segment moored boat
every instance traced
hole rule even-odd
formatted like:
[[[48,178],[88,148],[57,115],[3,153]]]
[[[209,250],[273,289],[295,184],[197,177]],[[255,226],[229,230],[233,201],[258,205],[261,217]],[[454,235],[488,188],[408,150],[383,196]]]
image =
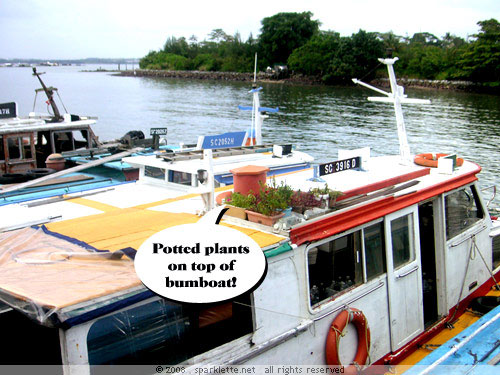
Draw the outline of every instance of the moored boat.
[[[232,186],[215,186],[216,156],[209,149],[185,162],[204,161],[179,174],[174,165],[183,161],[137,155],[124,160],[140,167],[142,179],[83,197],[23,208],[30,219],[43,214],[49,207],[57,218],[37,227],[18,222],[19,229],[0,233],[0,299],[10,306],[0,317],[0,325],[13,327],[21,312],[40,324],[30,324],[28,333],[32,344],[45,343],[43,355],[32,358],[34,363],[63,363],[68,373],[92,373],[94,365],[125,364],[180,364],[187,373],[208,364],[231,365],[298,364],[345,366],[348,373],[373,365],[397,364],[419,345],[456,320],[475,297],[484,295],[495,285],[500,263],[498,221],[492,220],[478,185],[479,165],[466,160],[459,166],[453,157],[442,157],[436,168],[418,165],[411,160],[402,124],[398,119],[401,153],[395,156],[372,157],[368,150],[350,150],[341,152],[337,161],[274,176],[276,184],[285,184],[296,190],[332,189],[342,192],[333,205],[311,210],[310,214],[283,218],[273,227],[225,216],[221,223],[247,234],[258,243],[267,259],[268,273],[258,288],[233,300],[209,304],[183,304],[162,298],[145,288],[136,275],[129,258],[151,234],[177,225],[198,222],[200,211],[209,209],[215,195],[231,190]],[[17,363],[19,348],[14,345],[4,353],[6,362]],[[396,84],[389,99],[398,110],[403,94]],[[228,170],[242,166],[229,157]]]
[[[200,136],[195,144],[166,145],[167,128],[150,128],[150,138],[146,138],[142,131],[130,131],[123,137],[114,141],[100,142],[91,128],[97,122],[95,117],[62,114],[55,102],[56,88],[46,86],[34,67],[34,74],[39,80],[43,91],[47,97],[47,104],[53,113],[43,115],[32,113],[26,118],[18,117],[16,103],[6,103],[0,106],[0,197],[0,206],[70,194],[81,194],[93,189],[108,188],[140,178],[160,182],[158,173],[163,173],[165,182],[184,189],[188,186],[197,187],[196,179],[190,179],[203,164],[203,150],[209,148],[214,150],[215,160],[215,186],[223,186],[232,183],[231,167],[251,163],[270,166],[272,175],[310,167],[312,157],[287,145],[277,153],[272,144],[263,144],[261,130],[267,112],[278,112],[277,108],[260,107],[259,92],[255,82],[251,92],[253,96],[253,107],[239,107],[243,110],[250,109],[252,113],[252,121],[248,131],[233,132],[208,136]],[[130,165],[123,158],[130,155],[137,156]],[[46,179],[47,174],[53,174],[56,170],[63,171]],[[177,184],[179,177],[183,182]]]

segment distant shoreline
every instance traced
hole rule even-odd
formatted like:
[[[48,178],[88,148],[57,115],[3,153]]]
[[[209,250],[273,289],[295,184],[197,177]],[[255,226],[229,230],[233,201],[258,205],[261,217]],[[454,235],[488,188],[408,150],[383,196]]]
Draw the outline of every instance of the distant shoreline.
[[[221,72],[199,71],[150,70],[138,69],[137,70],[117,71],[116,74],[120,76],[152,77],[155,78],[170,78],[200,80],[233,81],[248,82],[253,82],[253,73]],[[482,93],[500,95],[500,87],[490,87],[468,81],[427,80],[421,79],[399,78],[398,83],[403,86],[407,87],[440,90],[446,90],[476,93]],[[285,78],[280,78],[268,73],[259,72],[257,75],[257,81],[264,82],[299,85],[325,85],[320,78],[300,75],[295,75]],[[372,85],[386,87],[390,86],[387,78],[371,80]]]

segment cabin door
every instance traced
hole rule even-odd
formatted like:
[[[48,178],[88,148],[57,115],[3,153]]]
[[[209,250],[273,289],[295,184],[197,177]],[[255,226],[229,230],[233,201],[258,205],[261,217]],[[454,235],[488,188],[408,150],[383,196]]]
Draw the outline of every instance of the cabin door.
[[[385,217],[388,285],[391,343],[391,348],[393,352],[400,348],[424,330],[422,298],[422,281],[419,239],[417,206],[413,206],[389,215]]]

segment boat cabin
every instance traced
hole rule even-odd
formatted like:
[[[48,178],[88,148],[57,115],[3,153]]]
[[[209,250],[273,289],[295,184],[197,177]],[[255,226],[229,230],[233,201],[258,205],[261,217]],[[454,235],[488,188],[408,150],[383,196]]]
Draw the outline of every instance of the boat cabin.
[[[291,145],[285,147],[288,151],[284,153],[275,150],[283,150],[282,146],[267,144],[268,145],[245,146],[212,149],[212,164],[215,188],[233,183],[233,176],[230,170],[251,164],[252,165],[265,166],[269,168],[268,176],[285,173],[302,169],[310,168],[310,163],[315,159],[306,153],[292,149]],[[123,162],[129,164],[132,168],[139,168],[139,179],[147,183],[185,191],[191,191],[199,186],[198,174],[201,169],[205,170],[210,169],[208,162],[204,155],[204,149],[184,150],[164,152],[152,155],[135,156],[124,158]]]
[[[63,116],[64,121],[55,123],[46,121],[42,118],[33,117],[29,118],[12,118],[0,120],[0,174],[11,173],[22,173],[34,168],[45,168],[45,161],[50,154],[58,153],[82,149],[90,149],[95,148],[99,145],[98,141],[91,128],[95,120],[67,114]]]

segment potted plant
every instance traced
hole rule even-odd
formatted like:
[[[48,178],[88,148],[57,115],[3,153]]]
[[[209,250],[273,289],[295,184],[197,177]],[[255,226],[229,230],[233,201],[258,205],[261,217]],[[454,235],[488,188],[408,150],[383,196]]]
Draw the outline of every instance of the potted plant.
[[[337,198],[343,195],[344,194],[340,191],[334,190],[329,189],[328,196],[329,194],[329,198],[328,207],[330,208],[334,208]]]
[[[299,190],[294,192],[292,196],[291,201],[292,210],[301,214],[303,214],[307,209],[315,207],[321,207],[321,201],[317,199],[315,195],[312,191],[304,192]]]
[[[229,209],[226,213],[227,215],[239,218],[245,220],[247,219],[246,209],[250,208],[253,204],[252,198],[247,195],[242,194],[237,192],[233,192],[225,201],[226,204]]]
[[[284,215],[283,211],[289,207],[290,201],[294,191],[287,185],[283,184],[277,185],[274,179],[270,185],[260,184],[258,193],[251,192],[247,195],[243,195],[239,193],[233,193],[227,202],[234,206],[244,208],[249,221],[255,222],[266,225],[272,225]]]
[[[325,206],[328,206],[329,208],[333,208],[335,204],[337,198],[342,195],[342,192],[334,190],[329,189],[327,184],[322,188],[315,188],[311,189],[311,191],[318,199],[319,200],[325,202]]]

